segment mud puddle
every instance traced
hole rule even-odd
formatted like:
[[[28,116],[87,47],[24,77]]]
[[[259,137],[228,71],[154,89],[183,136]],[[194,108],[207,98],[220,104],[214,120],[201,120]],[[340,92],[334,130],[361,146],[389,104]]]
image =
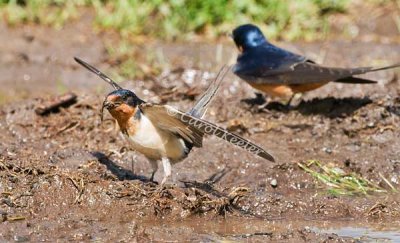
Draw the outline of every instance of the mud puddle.
[[[400,242],[400,229],[394,230],[396,229],[390,230],[376,230],[372,228],[362,227],[344,227],[342,228],[330,228],[328,229],[312,228],[313,231],[316,232],[328,234],[335,234],[342,237],[349,237],[362,240],[364,242]]]
[[[324,220],[297,220],[277,219],[272,220],[251,218],[230,217],[226,218],[219,218],[211,220],[202,218],[192,218],[188,220],[177,221],[171,222],[163,220],[154,221],[154,220],[143,221],[142,225],[147,227],[174,228],[185,228],[210,240],[232,240],[236,241],[240,240],[283,239],[285,235],[295,232],[299,232],[318,235],[338,236],[342,239],[360,240],[364,242],[400,242],[400,222],[394,223],[373,223],[354,221],[354,219],[349,219],[341,221],[337,220],[330,221]]]

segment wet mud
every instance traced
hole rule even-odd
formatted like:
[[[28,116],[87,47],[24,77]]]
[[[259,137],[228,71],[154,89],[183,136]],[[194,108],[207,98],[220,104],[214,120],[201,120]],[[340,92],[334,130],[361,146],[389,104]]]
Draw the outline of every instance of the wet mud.
[[[112,36],[90,32],[83,23],[76,23],[58,31],[32,25],[13,30],[4,24],[0,25],[2,42],[0,62],[1,103],[0,120],[0,241],[7,241],[119,241],[123,242],[140,241],[245,241],[258,242],[273,241],[354,242],[366,240],[399,240],[400,196],[389,187],[387,181],[396,189],[400,191],[400,89],[399,70],[368,74],[366,77],[380,80],[378,85],[361,85],[329,84],[300,98],[289,108],[278,101],[256,95],[252,88],[231,74],[226,77],[219,93],[209,110],[206,118],[261,145],[275,156],[277,163],[269,163],[214,137],[206,136],[203,148],[194,149],[187,159],[173,166],[173,177],[168,186],[160,187],[149,180],[151,167],[143,156],[130,150],[121,138],[115,123],[108,114],[102,124],[99,115],[101,100],[111,88],[73,62],[73,56],[79,56],[108,73],[111,68],[102,39]],[[188,110],[214,76],[222,64],[234,60],[236,52],[232,43],[216,44],[167,44],[154,41],[143,47],[143,52],[161,52],[167,65],[161,75],[141,80],[129,80],[121,82],[122,86],[135,90],[142,99],[154,102],[167,103],[182,110]],[[400,45],[365,42],[332,41],[328,43],[280,44],[285,47],[300,50],[305,54],[318,57],[322,47],[328,46],[323,59],[326,64],[339,66],[378,65],[399,62]],[[339,196],[328,193],[327,186],[299,167],[297,163],[315,160],[335,166],[348,173],[356,173],[387,190],[387,192],[368,195]],[[75,103],[44,115],[36,114],[35,109],[67,91],[75,92],[78,98]],[[161,168],[154,178],[159,182],[163,174]],[[366,235],[365,231],[380,232]]]

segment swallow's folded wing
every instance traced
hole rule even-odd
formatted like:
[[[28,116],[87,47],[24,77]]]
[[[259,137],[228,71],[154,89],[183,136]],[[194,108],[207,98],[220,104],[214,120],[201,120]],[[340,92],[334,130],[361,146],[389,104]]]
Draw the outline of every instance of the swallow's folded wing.
[[[268,77],[273,77],[277,75],[281,75],[293,71],[295,66],[300,63],[308,62],[312,63],[314,62],[305,57],[300,55],[295,54],[278,47],[271,45],[267,45],[261,47],[250,50],[245,52],[239,56],[236,63],[233,68],[233,72],[240,77],[247,80],[252,79]]]
[[[260,48],[241,55],[238,60],[233,69],[234,73],[243,79],[251,83],[260,84],[305,84],[327,82],[332,81],[348,83],[376,83],[376,81],[354,77],[352,75],[358,75],[370,72],[388,69],[398,67],[399,64],[375,68],[371,67],[345,68],[328,67],[319,65],[303,56],[291,53],[279,48],[270,46]]]
[[[387,66],[379,67],[369,67],[347,68],[336,68],[321,66],[316,64],[308,63],[298,64],[294,69],[294,72],[297,78],[297,82],[301,83],[308,82],[331,81],[341,82],[346,83],[376,83],[376,81],[361,78],[353,77],[353,75],[357,75],[383,70],[399,67],[400,64],[395,64]]]
[[[165,106],[155,104],[146,103],[139,105],[139,108],[144,115],[158,128],[164,130],[171,132],[180,136],[181,138],[197,147],[202,147],[202,143],[203,133],[196,129],[185,124],[174,116],[169,113],[169,109]]]
[[[315,83],[331,81],[335,81],[340,79],[344,79],[371,71],[374,68],[370,67],[350,68],[337,68],[327,67],[312,63],[305,62],[297,64],[293,68],[293,72],[287,73],[282,75],[281,78],[284,80],[288,80],[289,83],[294,84]],[[370,81],[372,82],[367,83],[374,83],[374,81]]]
[[[259,156],[272,162],[275,161],[272,155],[271,155],[262,148],[238,135],[231,133],[220,127],[214,124],[199,118],[194,117],[180,111],[170,106],[152,105],[145,105],[142,109],[142,104],[140,109],[141,109],[147,117],[161,128],[169,130],[173,132],[179,131],[184,133],[187,137],[190,134],[197,134],[202,136],[204,134],[214,135],[227,141],[233,145],[237,146]],[[167,118],[164,116],[170,116]]]

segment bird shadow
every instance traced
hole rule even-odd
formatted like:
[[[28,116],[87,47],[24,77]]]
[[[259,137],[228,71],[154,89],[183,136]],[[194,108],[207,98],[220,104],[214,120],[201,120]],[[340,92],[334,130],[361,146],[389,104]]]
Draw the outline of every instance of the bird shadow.
[[[392,106],[386,106],[385,108],[388,112],[397,116],[400,116],[400,105],[394,105]]]
[[[263,105],[267,102],[265,96],[263,94],[256,92],[255,93],[256,97],[252,98],[248,98],[242,99],[240,101],[251,106],[259,106]]]
[[[385,106],[386,111],[388,111],[388,112],[397,116],[400,116],[400,97],[396,97],[393,101],[393,103],[394,104]]]
[[[143,182],[150,182],[150,179],[144,176],[137,175],[135,174],[130,170],[128,170],[116,164],[116,163],[109,159],[110,158],[103,153],[96,151],[90,153],[97,159],[99,163],[104,164],[109,171],[113,174],[120,180],[139,180]]]
[[[346,117],[351,115],[357,110],[373,102],[369,97],[360,97],[362,98],[355,97],[341,98],[329,97],[324,98],[315,98],[311,100],[307,101],[301,101],[298,105],[293,108],[299,112],[304,115],[322,115],[326,117],[331,118]]]
[[[263,107],[263,111],[276,111],[285,113],[289,113],[291,111],[297,111],[304,115],[322,115],[329,118],[347,117],[354,113],[357,110],[373,102],[369,97],[360,97],[362,98],[355,97],[341,98],[329,97],[324,98],[316,98],[306,101],[302,100],[298,105],[292,106],[285,105],[279,102],[274,101],[270,102]],[[262,104],[263,98],[256,94],[256,98],[252,99],[249,99],[245,102],[251,105],[258,105]]]
[[[213,187],[215,183],[219,182],[225,175],[231,171],[231,169],[224,168],[224,169],[215,173],[208,178],[202,182],[200,182],[189,180],[188,181],[180,180],[184,185],[185,188],[195,188],[218,197],[222,197],[226,195],[217,190]]]

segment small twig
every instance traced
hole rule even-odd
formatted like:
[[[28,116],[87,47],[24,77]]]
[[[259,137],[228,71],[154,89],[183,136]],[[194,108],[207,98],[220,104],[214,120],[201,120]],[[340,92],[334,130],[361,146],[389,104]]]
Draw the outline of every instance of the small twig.
[[[79,190],[79,188],[77,184],[74,179],[70,178],[72,177],[67,177],[67,179],[69,179],[72,183],[74,187],[78,190]]]
[[[379,202],[378,202],[375,204],[369,209],[367,214],[371,214],[372,211],[378,208],[386,208],[386,205],[383,204]]]
[[[53,99],[38,106],[35,110],[36,114],[41,115],[45,115],[51,112],[55,112],[59,110],[59,108],[63,107],[65,108],[71,106],[71,105],[76,103],[77,99],[77,95],[71,92],[60,96],[56,97]]]
[[[55,135],[58,135],[68,130],[75,128],[80,125],[80,122],[76,121],[74,121],[65,126],[61,128],[57,131]]]
[[[66,178],[69,179],[72,183],[74,187],[78,190],[78,194],[75,199],[74,202],[74,204],[79,203],[81,202],[81,198],[83,194],[85,189],[85,185],[83,180],[81,177],[80,181],[80,185],[78,185],[78,184],[73,178],[69,177]]]
[[[83,179],[81,177],[80,182],[80,188],[79,193],[76,198],[74,202],[75,203],[79,203],[81,202],[81,198],[84,192],[85,186]]]
[[[19,216],[11,217],[7,216],[7,221],[15,221],[24,220],[27,219],[23,216]]]
[[[391,188],[393,192],[397,192],[396,188],[381,174],[381,172],[378,173],[379,175],[386,184]]]

